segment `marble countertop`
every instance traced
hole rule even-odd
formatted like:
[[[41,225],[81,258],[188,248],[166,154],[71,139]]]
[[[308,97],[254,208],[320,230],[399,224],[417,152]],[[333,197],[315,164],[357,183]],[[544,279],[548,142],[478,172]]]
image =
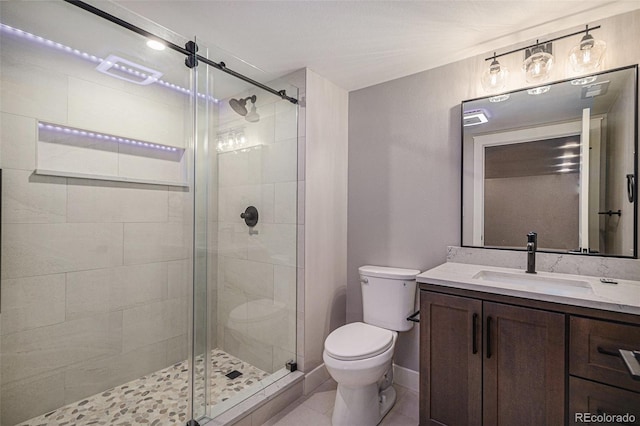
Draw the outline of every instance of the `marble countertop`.
[[[463,263],[448,262],[417,275],[417,282],[433,284],[455,288],[464,289],[571,305],[631,314],[640,315],[640,281],[616,279],[617,284],[606,284],[601,282],[599,277],[547,272],[539,272],[535,274],[527,274],[524,270]]]

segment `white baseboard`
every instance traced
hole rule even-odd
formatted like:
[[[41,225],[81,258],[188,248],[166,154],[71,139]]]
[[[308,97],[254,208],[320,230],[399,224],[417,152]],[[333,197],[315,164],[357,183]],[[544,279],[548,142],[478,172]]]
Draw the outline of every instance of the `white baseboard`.
[[[324,364],[323,363],[305,375],[304,386],[304,394],[307,395],[314,391],[320,385],[330,378],[330,376]]]
[[[419,372],[405,368],[394,364],[393,366],[394,382],[395,383],[408,389],[414,392],[419,392]]]

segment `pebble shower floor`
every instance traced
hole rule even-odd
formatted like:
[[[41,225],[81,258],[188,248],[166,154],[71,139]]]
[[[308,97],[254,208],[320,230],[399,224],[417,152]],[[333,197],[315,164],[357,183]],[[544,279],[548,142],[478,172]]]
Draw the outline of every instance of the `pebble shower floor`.
[[[183,361],[169,367],[84,399],[67,405],[22,423],[16,426],[53,426],[108,425],[129,426],[143,424],[155,426],[182,425],[186,423],[186,417],[188,390],[188,361]],[[218,349],[213,349],[211,355],[211,404],[216,405],[270,375]],[[234,379],[229,379],[224,375],[233,370],[241,371],[242,375]],[[202,369],[203,357],[196,360],[196,369]]]

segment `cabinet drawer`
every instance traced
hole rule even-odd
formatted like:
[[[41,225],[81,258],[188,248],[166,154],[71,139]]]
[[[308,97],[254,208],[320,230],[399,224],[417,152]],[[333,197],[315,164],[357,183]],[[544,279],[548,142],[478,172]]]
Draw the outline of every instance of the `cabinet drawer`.
[[[618,349],[635,350],[640,350],[640,327],[571,316],[570,324],[570,374],[635,391],[640,393],[640,381],[633,381],[622,359],[618,353]]]
[[[625,422],[612,422],[611,420],[603,422],[590,424],[640,424],[640,394],[589,381],[574,377],[570,377],[569,425],[576,425],[585,424],[584,418],[586,413],[593,416],[602,414],[615,415],[622,415],[629,414]],[[634,416],[633,420],[630,416]]]

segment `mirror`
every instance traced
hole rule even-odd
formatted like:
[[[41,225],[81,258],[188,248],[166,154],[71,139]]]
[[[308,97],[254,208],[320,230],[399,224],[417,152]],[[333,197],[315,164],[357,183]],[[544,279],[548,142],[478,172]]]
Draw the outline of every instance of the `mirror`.
[[[462,182],[462,246],[525,249],[527,232],[537,231],[539,251],[577,253],[637,258],[637,95],[637,65],[494,96],[462,102],[463,147]]]

